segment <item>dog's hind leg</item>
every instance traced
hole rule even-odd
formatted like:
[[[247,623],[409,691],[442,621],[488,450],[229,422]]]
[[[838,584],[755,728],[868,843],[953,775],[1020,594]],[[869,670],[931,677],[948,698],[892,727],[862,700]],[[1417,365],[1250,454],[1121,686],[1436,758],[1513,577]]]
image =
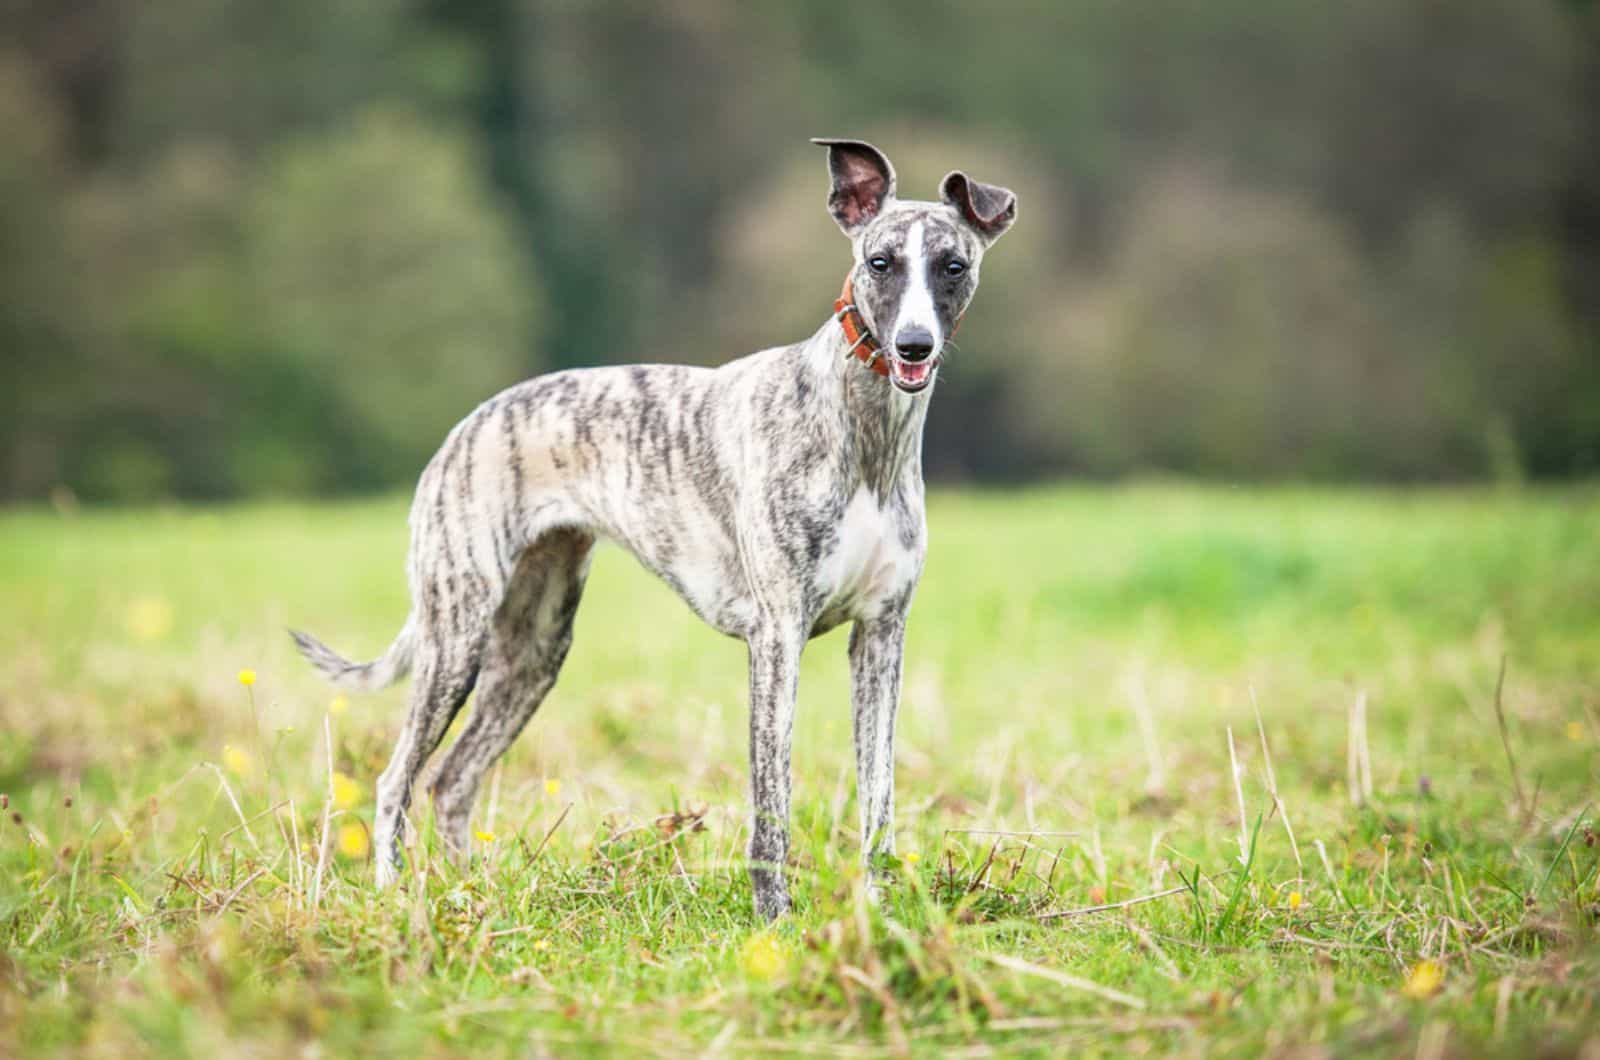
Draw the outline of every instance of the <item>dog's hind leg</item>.
[[[481,636],[445,636],[423,627],[418,634],[407,718],[391,759],[377,782],[374,831],[375,879],[380,888],[395,881],[402,864],[400,844],[401,830],[418,775],[469,695],[476,681],[483,647]]]
[[[521,554],[488,635],[474,708],[466,727],[447,754],[432,784],[437,826],[458,856],[464,857],[470,849],[469,821],[480,785],[487,770],[507,751],[554,685],[571,643],[573,621],[586,578],[594,537],[577,530],[551,530]]]

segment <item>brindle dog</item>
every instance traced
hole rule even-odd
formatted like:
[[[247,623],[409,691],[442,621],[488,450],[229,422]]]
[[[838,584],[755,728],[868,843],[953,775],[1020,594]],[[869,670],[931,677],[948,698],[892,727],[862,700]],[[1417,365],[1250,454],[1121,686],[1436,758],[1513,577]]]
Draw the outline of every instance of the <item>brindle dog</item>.
[[[799,661],[804,643],[848,620],[862,858],[893,851],[893,741],[907,613],[923,566],[926,534],[920,448],[929,398],[946,344],[978,286],[981,256],[1015,219],[1015,195],[953,171],[942,180],[939,202],[897,200],[895,171],[878,149],[857,140],[818,140],[828,151],[830,213],[851,241],[853,263],[837,311],[808,339],[707,369],[675,365],[621,366],[558,372],[515,385],[486,401],[455,427],[421,475],[410,516],[410,614],[392,645],[376,661],[355,665],[305,634],[293,634],[307,659],[347,690],[371,690],[413,673],[408,717],[376,791],[376,882],[389,885],[401,867],[400,832],[417,776],[475,686],[476,707],[432,784],[437,820],[452,849],[467,851],[469,816],[484,773],[508,749],[553,686],[568,649],[593,546],[601,537],[619,543],[673,587],[703,620],[749,647],[750,759],[754,812],[749,849],[756,910],[768,919],[786,912],[791,747]]]

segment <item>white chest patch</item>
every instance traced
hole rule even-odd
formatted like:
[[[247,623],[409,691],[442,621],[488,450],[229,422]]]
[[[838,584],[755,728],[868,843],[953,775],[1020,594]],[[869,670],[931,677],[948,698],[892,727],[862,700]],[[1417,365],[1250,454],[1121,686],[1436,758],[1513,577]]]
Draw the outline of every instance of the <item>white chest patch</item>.
[[[900,593],[916,576],[919,559],[915,553],[905,548],[893,520],[869,491],[861,488],[851,499],[841,520],[837,546],[823,561],[819,569],[819,582],[826,595],[828,612],[841,611],[853,615],[872,610],[874,605],[885,598]]]

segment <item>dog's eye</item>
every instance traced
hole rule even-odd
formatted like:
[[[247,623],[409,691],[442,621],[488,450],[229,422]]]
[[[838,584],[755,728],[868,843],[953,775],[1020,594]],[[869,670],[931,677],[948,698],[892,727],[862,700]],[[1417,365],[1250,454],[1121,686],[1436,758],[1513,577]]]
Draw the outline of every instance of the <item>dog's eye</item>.
[[[884,273],[888,271],[890,264],[890,259],[885,255],[881,254],[877,254],[868,259],[868,265],[875,273]]]
[[[960,277],[966,272],[968,267],[966,263],[958,259],[952,259],[946,265],[945,270],[948,276],[953,277]]]

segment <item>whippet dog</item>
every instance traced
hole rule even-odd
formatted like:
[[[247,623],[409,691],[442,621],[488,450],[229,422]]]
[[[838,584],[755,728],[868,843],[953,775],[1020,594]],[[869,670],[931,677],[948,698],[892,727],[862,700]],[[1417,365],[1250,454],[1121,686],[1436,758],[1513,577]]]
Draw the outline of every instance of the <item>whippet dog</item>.
[[[832,315],[804,342],[755,353],[714,369],[675,365],[619,366],[556,372],[515,385],[486,401],[455,427],[422,473],[410,513],[410,614],[390,647],[375,661],[355,665],[305,634],[293,633],[303,655],[338,686],[363,692],[413,674],[408,714],[396,748],[376,787],[376,884],[392,884],[402,866],[400,835],[416,779],[475,686],[475,710],[438,770],[432,786],[437,826],[455,853],[468,850],[469,818],[484,773],[509,748],[558,679],[596,540],[617,541],[676,590],[708,625],[748,644],[753,820],[748,850],[756,911],[769,920],[786,912],[792,740],[800,656],[805,643],[847,621],[862,856],[870,872],[893,852],[893,744],[907,615],[927,546],[920,446],[930,396],[945,349],[978,285],[981,257],[1016,218],[1015,195],[955,171],[942,179],[939,202],[896,199],[896,174],[884,154],[860,140],[815,140],[828,149],[829,212],[851,242],[852,264]]]

